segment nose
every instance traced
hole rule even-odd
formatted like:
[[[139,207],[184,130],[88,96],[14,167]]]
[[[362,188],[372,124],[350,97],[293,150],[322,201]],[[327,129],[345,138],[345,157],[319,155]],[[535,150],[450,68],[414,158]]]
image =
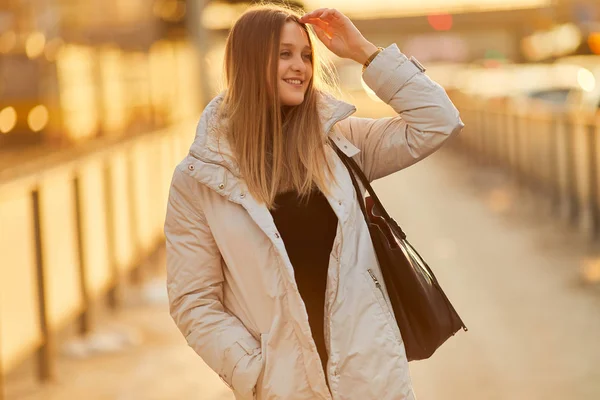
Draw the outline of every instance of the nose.
[[[306,64],[302,58],[301,56],[298,60],[298,58],[295,58],[293,63],[292,64],[291,68],[296,72],[304,73],[305,72],[307,67]]]

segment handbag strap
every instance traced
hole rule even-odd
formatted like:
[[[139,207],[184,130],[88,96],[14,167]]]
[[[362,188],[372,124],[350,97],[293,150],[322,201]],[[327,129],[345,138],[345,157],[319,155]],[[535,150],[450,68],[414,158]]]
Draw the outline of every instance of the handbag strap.
[[[436,285],[440,286],[437,278],[429,266],[424,260],[413,246],[407,240],[406,235],[394,219],[389,216],[364,173],[355,161],[340,150],[338,146],[331,140],[330,143],[346,167],[349,171],[352,182],[355,189],[361,210],[368,226],[370,223],[367,213],[363,194],[360,189],[356,180],[355,173],[359,177],[362,183],[383,215],[382,215],[390,228],[394,230],[397,235],[401,237],[404,241],[418,257],[419,259],[423,261],[423,266],[428,272],[430,277]],[[446,296],[445,294],[442,290],[443,295]]]
[[[368,225],[370,223],[367,213],[363,195],[356,180],[356,176],[357,176],[373,200],[378,211],[382,213],[382,216],[386,221],[396,232],[402,239],[406,239],[406,236],[404,232],[394,219],[389,215],[375,192],[366,176],[354,159],[348,156],[331,140],[330,143],[346,167],[349,171],[351,179],[359,200],[360,206],[366,221]]]
[[[348,161],[349,158],[332,142],[332,146],[338,154],[342,162],[348,170],[354,188],[357,195],[357,199],[362,213],[368,226],[369,220],[364,199],[364,196],[359,186],[355,176],[351,167]]]
[[[368,179],[355,161],[340,150],[338,146],[331,140],[330,143],[346,167],[349,171],[352,182],[355,189],[361,210],[368,226],[370,223],[367,213],[363,194],[360,189],[356,180],[355,174],[357,175],[382,214],[388,225],[392,229],[399,235],[423,263],[423,267],[427,270],[431,279],[436,285],[440,286],[437,278],[429,266],[420,255],[417,251],[408,241],[404,232],[393,218],[386,211],[371,185]],[[451,304],[443,291],[442,293],[448,303]],[[463,322],[463,329],[468,330]]]

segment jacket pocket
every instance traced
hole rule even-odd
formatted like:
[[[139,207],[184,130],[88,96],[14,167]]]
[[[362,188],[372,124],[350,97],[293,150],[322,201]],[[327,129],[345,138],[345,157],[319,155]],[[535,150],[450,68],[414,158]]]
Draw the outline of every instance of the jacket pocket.
[[[389,317],[393,316],[389,305],[385,299],[385,295],[384,294],[383,289],[379,280],[375,274],[372,269],[367,269],[367,271],[376,288],[378,293],[375,294],[378,301],[381,307],[389,322]]]
[[[371,268],[366,270],[369,276],[369,279],[372,283],[371,290],[381,308],[383,316],[390,331],[391,337],[395,339],[395,341],[403,346],[403,342],[399,328],[390,304],[386,300],[382,284],[377,276]]]
[[[259,375],[257,380],[256,385],[253,390],[254,400],[257,400],[263,398],[262,394],[263,390],[262,391],[263,384],[265,377],[267,368],[268,350],[268,345],[269,335],[266,333],[261,333],[260,337],[262,365],[261,371]]]
[[[224,354],[223,367],[219,375],[226,385],[236,393],[240,399],[254,399],[254,389],[258,377],[262,368],[262,360],[259,348],[253,347],[241,340],[236,342],[226,350]]]

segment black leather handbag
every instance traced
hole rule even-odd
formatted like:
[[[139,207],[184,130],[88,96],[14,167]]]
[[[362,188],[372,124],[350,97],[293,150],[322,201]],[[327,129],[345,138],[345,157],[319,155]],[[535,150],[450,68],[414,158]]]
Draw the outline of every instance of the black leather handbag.
[[[449,338],[461,329],[468,330],[445,294],[435,276],[427,264],[407,240],[405,234],[400,227],[387,213],[363,172],[354,160],[346,155],[332,142],[334,148],[349,171],[358,199],[363,199],[363,193],[360,189],[356,179],[357,176],[369,194],[365,202],[359,201],[361,209],[367,223],[371,238],[387,289],[393,311],[403,339],[408,361],[427,359]]]

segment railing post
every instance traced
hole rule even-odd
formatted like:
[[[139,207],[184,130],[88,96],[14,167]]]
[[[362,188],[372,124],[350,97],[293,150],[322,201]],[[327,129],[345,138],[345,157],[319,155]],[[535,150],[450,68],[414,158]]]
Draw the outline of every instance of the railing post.
[[[80,176],[76,176],[73,181],[75,197],[76,229],[77,229],[77,244],[80,279],[80,288],[82,296],[83,306],[83,310],[79,318],[79,330],[82,335],[89,333],[92,329],[92,315],[93,313],[91,301],[87,284],[87,273],[88,275],[85,253],[85,231],[83,225],[83,209]]]
[[[37,352],[38,364],[38,376],[40,380],[45,381],[52,380],[56,376],[55,367],[55,357],[56,357],[54,333],[49,325],[48,316],[48,307],[46,303],[45,270],[42,247],[42,241],[41,212],[39,194],[39,190],[35,189],[32,193],[33,210],[34,220],[35,246],[38,293],[40,316],[40,323],[43,339],[43,344]]]
[[[495,161],[498,166],[504,167],[504,152],[505,134],[504,117],[503,119],[504,111],[501,104],[496,112],[496,119],[495,126],[496,124],[495,135]]]
[[[598,170],[597,149],[598,151],[597,128],[596,119],[594,118],[588,126],[587,133],[587,144],[589,172],[588,176],[589,180],[589,219],[589,233],[591,239],[595,239],[598,233],[599,216],[598,213]]]
[[[109,256],[108,258],[112,276],[111,279],[112,281],[107,295],[108,305],[112,310],[118,309],[122,301],[120,292],[121,288],[121,278],[117,263],[116,255],[114,231],[115,227],[114,222],[114,212],[112,190],[113,190],[112,185],[113,179],[109,161],[107,160],[103,175],[104,192],[105,196],[106,212],[107,242],[107,249]]]
[[[580,113],[575,116],[575,124],[573,132],[574,155],[577,155],[574,157],[575,187],[575,195],[577,207],[577,214],[574,221],[575,225],[580,232],[587,236],[589,226],[589,212],[588,201],[589,195],[588,191],[589,187],[589,177],[588,179],[589,169],[588,152],[586,148],[588,145],[588,133],[585,124]]]
[[[576,146],[577,123],[572,116],[571,118],[570,129],[568,133],[569,162],[570,182],[569,186],[570,190],[570,205],[571,203],[569,218],[574,225],[580,212],[580,205],[578,199],[577,165]]]
[[[506,157],[507,161],[507,165],[509,169],[509,173],[515,178],[516,178],[517,165],[516,160],[516,118],[512,103],[509,103],[507,110],[506,119],[507,134],[506,139],[506,149],[507,153]]]
[[[540,116],[541,120],[540,126],[542,127],[540,140],[539,159],[539,174],[541,181],[542,199],[544,208],[544,212],[550,215],[552,214],[554,199],[553,193],[554,188],[553,181],[553,166],[554,162],[553,155],[553,134],[554,130],[552,126],[553,118],[551,111],[544,107]]]
[[[128,195],[130,199],[129,206],[129,216],[132,228],[131,233],[134,237],[133,243],[135,264],[136,264],[129,274],[129,276],[134,284],[140,284],[143,279],[143,273],[141,263],[141,236],[138,218],[135,208],[140,206],[136,202],[137,197],[135,191],[135,187],[133,183],[136,177],[136,169],[135,148],[131,146],[126,154],[127,160]]]
[[[508,168],[507,155],[507,121],[506,114],[507,116],[506,107],[506,103],[503,103],[499,113],[498,121],[499,131],[498,151],[499,157],[499,164],[504,168]]]
[[[548,144],[549,176],[549,185],[551,201],[551,212],[555,215],[559,207],[560,201],[560,163],[558,139],[560,126],[562,119],[553,115],[550,122]]]
[[[524,174],[525,176],[525,170],[523,160],[524,144],[522,124],[522,119],[519,110],[515,110],[514,117],[514,132],[513,136],[514,150],[514,160],[515,164],[514,167],[518,189],[519,188],[520,191],[525,184]]]
[[[479,129],[477,133],[477,147],[476,151],[477,153],[477,160],[479,164],[485,164],[487,156],[487,120],[486,115],[483,109],[478,105],[477,112],[479,125]]]
[[[522,130],[522,157],[523,155],[522,161],[524,176],[524,180],[525,184],[524,187],[528,195],[535,186],[533,169],[534,165],[533,159],[535,156],[532,151],[532,143],[534,139],[532,134],[533,124],[531,113],[531,109],[530,112],[522,119],[525,129]]]
[[[593,155],[595,151],[595,127],[589,123],[589,119],[586,115],[576,114],[575,127],[573,134],[574,151],[577,156],[574,160],[575,174],[575,190],[577,209],[577,214],[574,221],[578,229],[587,237],[591,237],[594,227],[594,208],[592,204],[594,194],[592,193],[594,189],[595,172],[593,166],[595,158]]]

